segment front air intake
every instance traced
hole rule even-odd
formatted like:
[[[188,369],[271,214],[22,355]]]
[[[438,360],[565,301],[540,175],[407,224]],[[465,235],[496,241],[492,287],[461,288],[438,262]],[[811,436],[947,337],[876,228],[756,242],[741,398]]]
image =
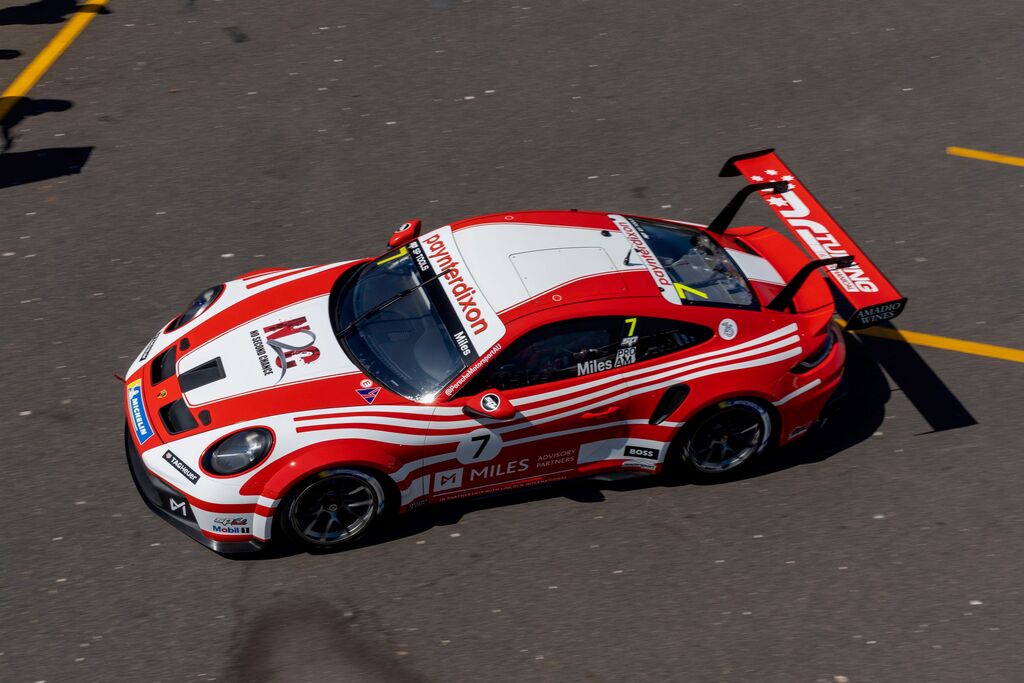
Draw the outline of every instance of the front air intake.
[[[151,383],[155,385],[174,375],[176,363],[176,346],[173,345],[153,359],[151,369]]]
[[[183,399],[179,399],[160,408],[159,412],[163,423],[165,427],[170,434],[176,434],[194,429],[198,426],[198,422],[190,411],[187,405]]]

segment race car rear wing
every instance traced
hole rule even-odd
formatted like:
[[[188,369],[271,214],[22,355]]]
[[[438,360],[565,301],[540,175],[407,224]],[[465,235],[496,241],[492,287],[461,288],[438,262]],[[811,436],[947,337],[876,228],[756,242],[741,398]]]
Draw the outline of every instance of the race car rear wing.
[[[773,210],[817,260],[851,257],[841,262],[830,262],[827,272],[836,287],[855,310],[847,322],[847,329],[858,329],[894,318],[902,312],[906,300],[813,196],[771,149],[731,157],[720,172],[720,177],[744,176]],[[789,189],[780,193],[779,182],[787,183]],[[737,194],[740,203],[746,195]]]

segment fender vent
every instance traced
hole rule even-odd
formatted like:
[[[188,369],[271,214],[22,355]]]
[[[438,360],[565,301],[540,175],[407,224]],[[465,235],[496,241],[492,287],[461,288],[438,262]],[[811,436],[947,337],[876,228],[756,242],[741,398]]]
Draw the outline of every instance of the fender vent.
[[[194,429],[199,425],[183,399],[179,399],[160,408],[159,412],[164,425],[167,430],[171,434],[176,434]]]
[[[179,375],[179,379],[180,387],[182,392],[188,392],[211,383],[225,378],[225,374],[220,357],[217,357],[209,361],[184,372]]]
[[[688,386],[684,384],[678,384],[670,387],[665,391],[654,410],[649,420],[649,424],[654,425],[660,424],[676,411],[688,395],[690,390]]]

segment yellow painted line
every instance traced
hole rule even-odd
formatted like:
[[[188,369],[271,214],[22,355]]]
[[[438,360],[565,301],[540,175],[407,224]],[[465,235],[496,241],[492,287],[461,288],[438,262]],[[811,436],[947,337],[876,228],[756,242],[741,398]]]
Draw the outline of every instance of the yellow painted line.
[[[108,0],[90,0],[87,4],[81,5],[78,9],[48,44],[25,68],[0,96],[0,121],[2,121],[19,99],[25,97],[31,89],[100,11],[107,4]]]
[[[911,344],[953,351],[962,353],[1006,360],[1020,363],[1024,363],[1024,350],[969,341],[923,333],[901,330],[893,328],[867,328],[850,332],[858,335],[875,337],[904,342]],[[839,323],[845,327],[845,321],[838,317]]]
[[[1024,158],[958,147],[946,147],[947,154],[957,156],[1004,164],[1022,167],[1024,167]]]

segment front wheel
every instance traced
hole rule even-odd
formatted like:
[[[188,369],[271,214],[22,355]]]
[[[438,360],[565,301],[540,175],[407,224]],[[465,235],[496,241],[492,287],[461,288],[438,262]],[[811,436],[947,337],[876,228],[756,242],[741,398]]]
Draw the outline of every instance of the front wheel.
[[[351,469],[330,469],[325,470],[295,486],[282,503],[279,514],[281,515],[279,528],[290,541],[308,550],[332,550],[352,543],[371,529],[384,512],[386,499],[383,488],[376,477],[363,471]]]
[[[772,431],[772,420],[767,410],[755,401],[743,399],[729,399],[720,402],[712,408],[698,415],[687,425],[682,446],[682,458],[691,469],[703,475],[721,475],[736,470],[765,449],[769,442]]]

